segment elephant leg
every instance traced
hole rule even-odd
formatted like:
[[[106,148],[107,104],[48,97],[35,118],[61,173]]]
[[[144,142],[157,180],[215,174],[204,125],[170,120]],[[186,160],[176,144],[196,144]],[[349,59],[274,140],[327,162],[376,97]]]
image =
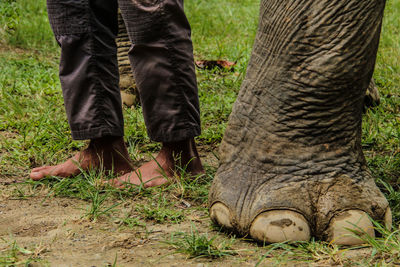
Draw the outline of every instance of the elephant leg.
[[[375,83],[374,79],[371,79],[367,89],[364,101],[364,109],[371,107],[378,106],[380,103],[380,95],[377,87]]]
[[[374,228],[369,218],[391,224],[391,216],[387,201],[374,182],[361,149],[361,117],[365,93],[372,76],[377,51],[385,0],[362,1],[354,0],[317,1],[263,0],[261,4],[259,26],[249,66],[237,100],[234,105],[220,149],[221,162],[209,194],[210,217],[213,221],[229,229],[263,242],[280,242],[288,240],[306,240],[313,236],[339,244],[357,244],[362,241],[350,234],[348,228],[374,236]]]
[[[119,82],[119,86],[121,91],[121,95],[122,103],[128,106],[128,107],[139,103],[139,94],[133,76],[133,72],[130,63],[128,55],[129,50],[132,45],[130,41],[124,21],[119,10],[118,15],[118,34],[116,39],[117,47],[118,65],[120,78]]]

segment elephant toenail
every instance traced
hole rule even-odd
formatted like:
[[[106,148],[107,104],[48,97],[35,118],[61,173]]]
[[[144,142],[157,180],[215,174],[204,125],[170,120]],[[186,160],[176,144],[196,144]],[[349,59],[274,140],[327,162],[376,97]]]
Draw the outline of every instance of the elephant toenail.
[[[392,228],[392,213],[390,207],[387,207],[384,218],[384,222],[385,226],[388,230],[391,230]]]
[[[330,225],[328,229],[328,240],[335,244],[342,245],[358,245],[364,243],[362,237],[367,235],[373,238],[375,237],[374,228],[371,221],[366,213],[360,210],[348,210],[343,212],[342,212],[336,216],[331,220]]]
[[[262,242],[271,243],[277,243],[287,241],[306,241],[310,239],[310,229],[307,220],[300,213],[289,210],[273,210],[262,213],[256,217],[251,226],[250,231],[250,235],[255,239]]]
[[[233,228],[232,224],[231,223],[231,213],[227,207],[227,206],[219,202],[214,204],[213,204],[211,208],[210,209],[210,216],[213,221],[218,224],[224,227],[229,229]]]

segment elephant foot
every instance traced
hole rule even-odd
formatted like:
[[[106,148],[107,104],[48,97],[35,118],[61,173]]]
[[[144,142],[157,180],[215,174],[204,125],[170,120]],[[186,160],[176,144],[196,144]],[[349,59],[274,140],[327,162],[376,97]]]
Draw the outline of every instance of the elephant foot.
[[[241,185],[239,180],[231,181],[224,180],[224,172],[218,173],[211,189],[210,198],[210,216],[213,221],[228,230],[235,231],[264,243],[278,243],[288,241],[308,241],[312,236],[339,245],[358,245],[364,243],[365,236],[375,237],[375,231],[371,218],[384,223],[387,228],[391,228],[391,212],[386,200],[372,179],[368,179],[356,181],[347,176],[342,176],[331,179],[308,181],[299,181],[282,184],[272,180],[266,182],[254,183],[262,179],[254,178],[247,181],[243,180]]]

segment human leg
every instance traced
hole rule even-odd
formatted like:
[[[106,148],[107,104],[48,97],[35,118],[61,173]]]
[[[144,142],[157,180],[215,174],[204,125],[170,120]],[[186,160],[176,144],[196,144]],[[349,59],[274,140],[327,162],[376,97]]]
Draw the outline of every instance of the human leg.
[[[79,153],[72,158],[61,164],[54,166],[46,166],[33,169],[30,176],[33,179],[40,179],[49,175],[61,176],[65,177],[79,173],[82,168],[97,167],[101,164],[103,168],[116,170],[120,173],[124,173],[130,170],[129,157],[123,141],[123,121],[120,94],[118,84],[118,69],[117,65],[115,37],[117,30],[117,1],[85,0],[47,0],[49,19],[55,36],[61,48],[60,71],[59,75],[63,91],[65,107],[73,139],[90,139],[91,143],[87,149]]]
[[[139,90],[145,120],[149,137],[153,140],[162,143],[162,148],[157,157],[137,170],[115,181],[116,185],[122,182],[129,182],[137,184],[144,181],[147,187],[166,183],[166,178],[161,177],[159,166],[163,167],[166,175],[171,176],[176,166],[185,167],[188,172],[195,174],[202,173],[203,169],[196,148],[193,138],[200,134],[200,122],[198,94],[194,66],[192,43],[190,37],[190,26],[184,13],[182,0],[149,0],[145,1],[119,0],[119,5],[131,40],[133,44],[130,50],[129,55],[134,72],[135,80]],[[180,163],[175,161],[175,157],[181,157]]]

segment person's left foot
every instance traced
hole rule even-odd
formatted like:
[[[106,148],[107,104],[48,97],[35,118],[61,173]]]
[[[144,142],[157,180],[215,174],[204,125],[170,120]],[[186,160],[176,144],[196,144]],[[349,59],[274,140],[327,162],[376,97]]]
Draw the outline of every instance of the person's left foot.
[[[183,168],[189,175],[196,175],[204,173],[200,158],[195,145],[194,139],[190,139],[179,142],[171,143],[163,143],[162,148],[156,158],[146,163],[136,170],[126,174],[116,179],[110,181],[107,183],[113,186],[122,188],[127,184],[142,185],[145,187],[153,187],[162,185],[168,183],[169,179],[173,177],[175,171],[179,168]]]
[[[29,177],[33,180],[40,180],[46,177],[54,176],[66,178],[74,176],[79,174],[83,171],[87,171],[91,169],[101,170],[114,173],[116,175],[124,174],[132,171],[131,163],[127,149],[124,142],[123,137],[117,137],[108,136],[91,140],[89,146],[84,150],[79,152],[69,159],[62,163],[51,166],[44,166],[32,169]]]

